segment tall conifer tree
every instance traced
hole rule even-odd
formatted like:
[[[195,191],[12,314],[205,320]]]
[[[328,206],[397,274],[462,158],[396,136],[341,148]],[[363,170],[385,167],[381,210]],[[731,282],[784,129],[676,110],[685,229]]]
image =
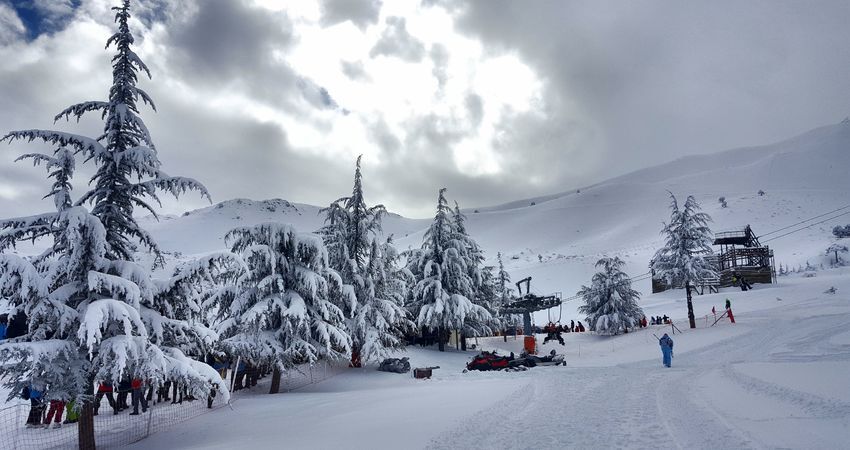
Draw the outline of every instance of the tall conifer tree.
[[[696,327],[691,294],[691,284],[699,284],[702,280],[716,276],[716,270],[706,258],[712,254],[712,234],[708,224],[712,219],[709,215],[700,211],[700,207],[692,195],[688,197],[684,205],[680,207],[674,195],[670,192],[671,204],[671,215],[669,223],[665,223],[661,233],[665,239],[665,245],[655,253],[651,266],[656,276],[665,279],[668,286],[673,286],[679,282],[683,283],[686,290],[687,305],[689,322],[692,329]]]
[[[398,282],[399,272],[388,266],[390,260],[384,259],[396,253],[390,241],[382,245],[375,241],[381,230],[381,219],[387,213],[383,205],[367,206],[364,199],[362,184],[361,157],[356,160],[354,183],[351,196],[340,198],[321,211],[325,216],[325,225],[320,231],[328,248],[330,265],[340,273],[344,283],[353,286],[357,302],[341,305],[347,317],[347,325],[352,338],[352,351],[351,366],[360,368],[362,360],[379,360],[387,356],[390,350],[403,346],[401,334],[410,325],[402,304],[392,299],[396,294],[386,291],[390,287],[397,288],[405,284]]]
[[[53,118],[78,119],[87,112],[99,112],[105,121],[103,134],[94,139],[66,132],[33,129],[9,132],[2,140],[39,140],[58,146],[54,155],[26,155],[38,162],[45,162],[54,180],[52,195],[58,212],[0,222],[0,228],[6,229],[0,248],[6,250],[22,239],[53,238],[53,245],[49,251],[28,261],[5,254],[0,272],[5,289],[22,290],[12,305],[28,317],[28,333],[0,349],[2,371],[12,370],[14,384],[34,383],[47,390],[47,395],[74,400],[81,407],[79,447],[84,449],[95,448],[91,403],[95,379],[115,381],[127,375],[160,383],[167,378],[179,378],[200,391],[209,392],[210,380],[221,379],[204,364],[196,365],[177,349],[151,343],[149,325],[168,322],[152,307],[155,289],[148,270],[132,262],[135,250],[133,240],[157,254],[159,250],[154,240],[132,217],[135,206],[155,214],[147,199],[158,201],[157,193],[164,190],[175,195],[194,189],[209,197],[204,187],[194,180],[169,176],[161,171],[157,153],[147,127],[138,115],[138,101],[153,106],[151,98],[136,85],[139,70],[150,76],[148,69],[131,48],[134,40],[129,28],[130,1],[124,0],[121,6],[113,8],[118,29],[106,42],[117,49],[112,61],[113,82],[106,101],[90,101],[71,106]],[[75,155],[96,165],[91,188],[73,206],[69,195]],[[91,213],[81,205],[93,204]],[[15,359],[17,364],[4,364]]]
[[[444,333],[448,330],[463,330],[467,321],[476,321],[485,322],[491,319],[490,313],[484,308],[473,303],[470,299],[475,293],[474,283],[469,271],[464,255],[467,251],[466,244],[457,239],[457,231],[452,219],[453,213],[445,198],[446,188],[439,189],[437,208],[433,222],[425,234],[421,250],[408,254],[408,263],[411,273],[415,274],[417,282],[413,292],[414,307],[418,309],[417,326],[437,332],[439,349],[444,350]]]

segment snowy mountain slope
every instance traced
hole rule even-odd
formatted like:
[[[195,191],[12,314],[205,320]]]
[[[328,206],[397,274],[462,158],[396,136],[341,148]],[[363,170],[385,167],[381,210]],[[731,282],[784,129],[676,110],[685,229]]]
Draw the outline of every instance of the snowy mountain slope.
[[[321,207],[303,204],[293,203],[280,199],[273,199],[257,201],[248,199],[232,199],[204,208],[187,212],[179,217],[171,216],[163,217],[158,221],[149,216],[142,219],[144,226],[156,237],[159,244],[165,251],[192,254],[206,253],[224,248],[224,236],[231,229],[240,226],[248,226],[266,222],[292,223],[300,232],[314,232],[323,225],[324,219],[319,213]],[[402,236],[416,231],[427,225],[427,221],[406,219],[396,214],[388,214],[383,220],[385,234],[393,233]]]
[[[619,177],[530,206],[515,207],[468,214],[468,229],[492,258],[497,250],[506,255],[509,269],[515,280],[533,274],[532,288],[540,292],[563,292],[567,297],[589,282],[595,260],[604,255],[619,256],[627,262],[628,273],[635,275],[645,273],[650,259],[661,242],[659,232],[662,222],[669,218],[669,189],[683,201],[686,195],[694,195],[714,220],[713,229],[718,231],[751,225],[756,233],[763,234],[826,212],[850,203],[850,122],[820,128],[780,143],[687,158]],[[774,250],[777,264],[818,264],[827,260],[822,251],[832,241],[831,228],[838,223],[850,223],[850,215],[768,243]],[[643,292],[649,291],[649,280],[636,287]],[[723,209],[717,200],[725,196],[729,207]],[[767,192],[763,197],[757,194],[759,189]]]
[[[641,170],[571,192],[521,201],[467,213],[469,231],[486,251],[490,262],[494,261],[497,251],[504,253],[506,265],[514,280],[533,274],[532,289],[538,292],[562,292],[567,298],[590,280],[597,259],[603,255],[619,256],[626,261],[628,274],[636,275],[646,273],[649,260],[659,245],[661,223],[669,218],[669,189],[683,201],[686,195],[694,195],[713,218],[715,231],[751,225],[756,233],[764,234],[850,203],[850,121],[819,128],[779,143],[684,158],[662,165]],[[165,250],[192,254],[203,253],[223,248],[223,236],[232,227],[268,221],[290,222],[303,232],[315,231],[323,224],[318,207],[279,200],[256,201],[236,199],[158,222],[150,220],[145,224]],[[775,250],[776,262],[794,266],[808,262],[814,265],[827,261],[823,251],[832,239],[830,231],[835,224],[850,223],[850,215],[768,243]],[[398,248],[418,247],[431,218],[411,219],[390,215],[384,219],[384,232],[394,234]],[[635,286],[642,292],[649,292],[649,280]],[[722,209],[717,199],[725,196],[729,207]],[[369,181],[367,172],[363,182],[368,196]],[[760,190],[767,192],[763,197],[756,194]]]

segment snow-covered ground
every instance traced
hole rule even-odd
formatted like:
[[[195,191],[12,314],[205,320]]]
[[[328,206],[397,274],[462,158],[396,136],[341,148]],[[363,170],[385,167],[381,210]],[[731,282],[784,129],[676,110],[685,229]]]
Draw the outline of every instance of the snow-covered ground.
[[[377,372],[374,367],[353,369],[324,382],[291,393],[255,396],[237,401],[233,411],[223,408],[137,443],[133,448],[304,448],[650,448],[846,448],[850,430],[850,328],[850,268],[822,271],[814,278],[784,277],[779,286],[759,286],[748,293],[732,290],[696,298],[698,328],[690,331],[683,320],[675,321],[683,333],[674,333],[675,349],[672,369],[663,368],[654,335],[672,331],[670,326],[657,326],[613,338],[577,333],[564,334],[566,346],[549,343],[540,350],[566,353],[567,367],[537,367],[524,372],[463,372],[464,365],[476,353],[413,348],[406,351],[414,367],[440,365],[431,380],[417,380],[408,375]],[[678,320],[685,315],[680,291],[650,296],[642,303],[649,314],[667,313]],[[713,306],[720,310],[726,298],[731,298],[737,323],[704,321]],[[521,348],[521,340],[478,339],[479,346],[507,352]],[[830,287],[838,288],[835,294],[823,293]]]

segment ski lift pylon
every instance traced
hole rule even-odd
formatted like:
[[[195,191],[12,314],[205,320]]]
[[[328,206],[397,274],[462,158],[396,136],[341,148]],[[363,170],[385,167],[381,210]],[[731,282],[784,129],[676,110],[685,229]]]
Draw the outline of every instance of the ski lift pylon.
[[[561,307],[562,303],[559,293],[549,296],[539,296],[535,295],[530,292],[530,276],[515,283],[517,287],[519,296],[515,301],[503,307],[501,313],[505,315],[514,314],[522,314],[523,318],[523,327],[525,336],[524,343],[524,348],[527,353],[532,354],[536,354],[536,340],[533,333],[531,318],[531,313],[546,309],[550,309],[556,306]],[[521,284],[526,283],[526,292],[523,296]],[[560,310],[559,312],[559,323],[560,321]]]

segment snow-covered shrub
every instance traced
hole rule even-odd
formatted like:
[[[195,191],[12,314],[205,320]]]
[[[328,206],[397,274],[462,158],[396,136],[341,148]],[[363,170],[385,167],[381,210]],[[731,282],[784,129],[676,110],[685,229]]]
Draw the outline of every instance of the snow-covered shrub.
[[[843,226],[837,225],[839,226],[834,227],[832,232],[836,238],[843,238],[850,237],[850,225]]]

